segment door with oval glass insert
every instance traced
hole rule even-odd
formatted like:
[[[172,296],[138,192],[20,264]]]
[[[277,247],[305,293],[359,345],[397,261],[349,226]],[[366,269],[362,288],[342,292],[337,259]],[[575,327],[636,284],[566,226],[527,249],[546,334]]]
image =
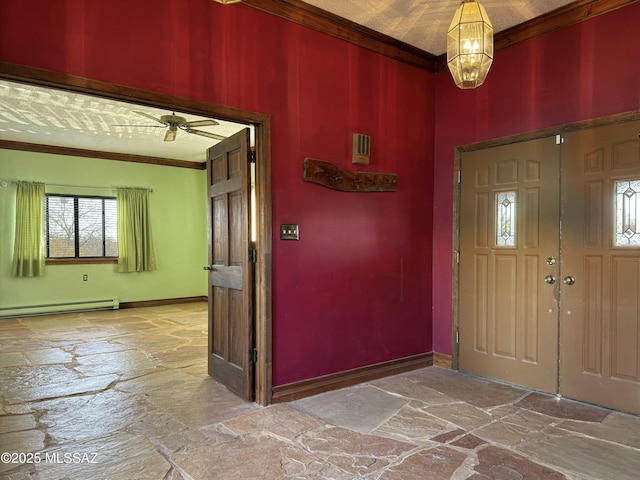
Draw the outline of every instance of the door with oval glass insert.
[[[461,164],[459,307],[459,366],[462,370],[549,392],[557,392],[558,324],[558,274],[559,176],[560,148],[552,137],[463,153]]]
[[[565,396],[640,414],[640,138],[640,122],[636,121],[568,134],[563,145],[562,216],[562,273],[560,331],[560,392]]]

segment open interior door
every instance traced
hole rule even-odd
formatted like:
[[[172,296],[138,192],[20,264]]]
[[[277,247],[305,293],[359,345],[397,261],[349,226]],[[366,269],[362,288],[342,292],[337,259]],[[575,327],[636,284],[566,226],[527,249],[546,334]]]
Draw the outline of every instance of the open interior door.
[[[254,251],[250,239],[250,195],[251,191],[249,129],[244,129],[208,150],[207,169],[209,208],[209,264],[205,269],[209,269],[209,374],[240,396],[248,400],[254,400],[254,331],[253,298],[254,275],[253,271]]]

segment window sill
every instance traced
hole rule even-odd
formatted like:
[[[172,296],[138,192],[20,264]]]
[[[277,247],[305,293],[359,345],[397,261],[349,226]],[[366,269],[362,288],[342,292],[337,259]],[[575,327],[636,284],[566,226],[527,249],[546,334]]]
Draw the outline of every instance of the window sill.
[[[46,265],[67,265],[90,264],[118,264],[118,258],[57,258],[55,259],[46,259],[45,262]]]

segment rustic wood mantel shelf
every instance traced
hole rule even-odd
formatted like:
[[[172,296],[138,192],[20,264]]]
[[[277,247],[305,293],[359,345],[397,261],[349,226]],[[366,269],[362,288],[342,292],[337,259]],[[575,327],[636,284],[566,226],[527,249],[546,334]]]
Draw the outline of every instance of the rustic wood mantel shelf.
[[[323,186],[340,191],[353,192],[384,192],[397,191],[397,175],[393,174],[369,172],[355,172],[342,169],[329,162],[309,158],[305,158],[304,163],[304,174],[303,179],[308,182],[316,183]]]

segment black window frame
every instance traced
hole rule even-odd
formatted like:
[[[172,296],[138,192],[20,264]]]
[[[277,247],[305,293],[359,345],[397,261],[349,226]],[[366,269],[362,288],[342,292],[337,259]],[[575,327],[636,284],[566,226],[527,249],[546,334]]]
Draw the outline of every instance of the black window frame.
[[[106,239],[105,200],[116,200],[116,196],[92,195],[45,193],[45,258],[47,263],[115,263],[118,259],[117,255],[106,255]],[[61,198],[61,197],[73,199],[74,244],[74,256],[58,257],[50,257],[50,250],[49,225],[49,197]],[[89,199],[93,200],[98,199],[102,200],[102,255],[98,256],[80,256],[80,232],[78,227],[79,221],[79,199]]]

